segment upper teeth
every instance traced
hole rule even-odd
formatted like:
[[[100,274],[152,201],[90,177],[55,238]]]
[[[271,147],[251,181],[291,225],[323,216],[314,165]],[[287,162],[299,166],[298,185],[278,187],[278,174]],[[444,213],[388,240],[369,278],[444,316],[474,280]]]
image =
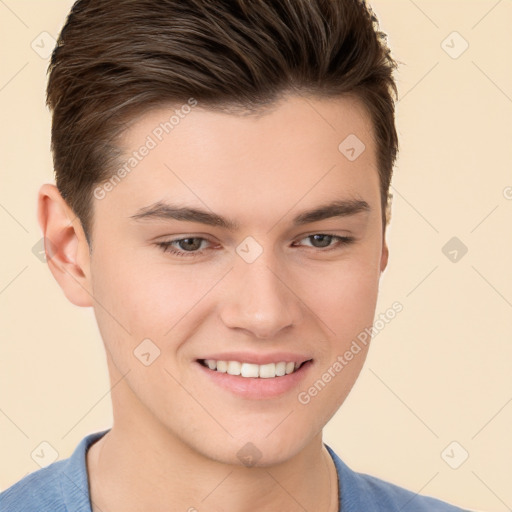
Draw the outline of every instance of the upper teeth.
[[[208,367],[209,369],[218,371],[218,372],[245,377],[252,377],[269,378],[278,377],[290,374],[300,367],[300,363],[286,362],[271,363],[262,365],[235,361],[227,361],[207,359],[203,361]]]

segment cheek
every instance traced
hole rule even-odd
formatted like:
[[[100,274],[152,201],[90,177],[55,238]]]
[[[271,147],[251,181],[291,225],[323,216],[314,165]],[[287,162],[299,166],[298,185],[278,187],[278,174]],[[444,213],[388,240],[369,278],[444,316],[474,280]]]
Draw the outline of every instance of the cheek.
[[[333,280],[332,289],[327,298],[330,302],[325,304],[327,318],[326,322],[331,322],[333,330],[339,339],[345,342],[349,339],[355,338],[357,334],[372,324],[378,293],[378,277],[357,268]]]
[[[128,355],[144,338],[159,339],[166,328],[166,321],[171,322],[173,318],[166,318],[163,312],[162,304],[168,304],[167,311],[172,310],[173,304],[169,303],[171,294],[161,297],[164,288],[163,281],[152,278],[152,268],[138,263],[132,256],[117,259],[112,257],[113,251],[104,250],[103,252],[98,251],[91,265],[94,298],[96,299],[95,312],[100,330],[104,341],[115,355],[124,352]]]
[[[172,337],[173,331],[178,332],[186,325],[192,317],[197,321],[202,317],[204,299],[222,276],[223,270],[208,269],[200,272],[188,265],[176,266],[160,263],[147,266],[142,272],[138,273],[129,279],[129,283],[122,284],[123,294],[119,297],[120,305],[128,314],[128,320],[132,332],[144,335],[152,334],[164,343]]]
[[[198,276],[189,265],[168,265],[164,262],[148,264],[145,260],[147,256],[138,260],[136,253],[118,262],[107,255],[98,253],[96,263],[91,266],[93,277],[93,291],[97,304],[95,309],[99,327],[105,341],[111,345],[111,349],[122,357],[122,352],[129,354],[144,339],[149,338],[163,351],[167,351],[174,342],[173,334],[181,332],[192,317],[197,323],[203,313],[202,301],[212,287],[218,282],[224,271],[211,269]]]
[[[372,265],[366,258],[361,257],[339,262],[338,264],[327,265],[321,271],[317,270],[302,273],[297,280],[300,284],[300,290],[299,294],[312,311],[320,320],[326,335],[341,347],[352,340],[360,332],[372,324],[377,299],[380,273],[376,265]]]
[[[365,265],[351,264],[330,275],[329,285],[324,288],[322,293],[316,293],[309,298],[314,305],[314,309],[324,327],[326,338],[317,369],[305,383],[297,398],[300,413],[307,418],[311,428],[319,432],[343,403],[357,379],[366,358],[370,343],[370,338],[364,330],[372,326],[378,293],[378,273],[369,271]]]

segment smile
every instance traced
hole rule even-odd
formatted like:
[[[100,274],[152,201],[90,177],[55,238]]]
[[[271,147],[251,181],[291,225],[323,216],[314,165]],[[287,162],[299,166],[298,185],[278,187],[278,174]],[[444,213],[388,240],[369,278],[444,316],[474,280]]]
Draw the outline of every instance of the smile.
[[[306,361],[299,363],[282,361],[282,362],[264,364],[260,365],[251,363],[236,361],[231,361],[207,359],[203,359],[198,362],[213,371],[221,373],[226,373],[230,375],[251,378],[260,378],[262,379],[280,377],[291,374],[300,368]]]

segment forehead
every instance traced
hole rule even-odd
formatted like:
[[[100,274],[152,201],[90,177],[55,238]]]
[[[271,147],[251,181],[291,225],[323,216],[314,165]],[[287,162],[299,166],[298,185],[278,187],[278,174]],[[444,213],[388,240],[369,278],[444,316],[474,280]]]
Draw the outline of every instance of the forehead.
[[[244,212],[276,215],[276,205],[289,209],[299,200],[354,198],[378,195],[378,176],[371,120],[366,110],[357,99],[350,98],[322,99],[289,95],[267,110],[256,115],[243,115],[213,111],[198,102],[155,109],[135,119],[119,140],[123,154],[112,176],[121,174],[123,178],[115,179],[106,196],[98,206],[100,210],[114,205],[128,217],[138,209],[162,199],[181,200],[219,210],[235,206],[244,207]],[[232,213],[243,215],[240,211]]]

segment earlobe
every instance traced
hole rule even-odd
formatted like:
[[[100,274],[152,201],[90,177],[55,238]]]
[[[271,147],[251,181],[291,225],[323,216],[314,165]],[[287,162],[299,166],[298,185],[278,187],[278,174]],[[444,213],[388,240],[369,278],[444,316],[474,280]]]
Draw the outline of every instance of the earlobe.
[[[70,302],[78,306],[84,307],[93,306],[90,282],[89,261],[89,254],[87,241],[79,220],[62,197],[56,186],[52,184],[43,184],[38,192],[37,218],[44,238],[44,243],[47,262],[50,270]]]

